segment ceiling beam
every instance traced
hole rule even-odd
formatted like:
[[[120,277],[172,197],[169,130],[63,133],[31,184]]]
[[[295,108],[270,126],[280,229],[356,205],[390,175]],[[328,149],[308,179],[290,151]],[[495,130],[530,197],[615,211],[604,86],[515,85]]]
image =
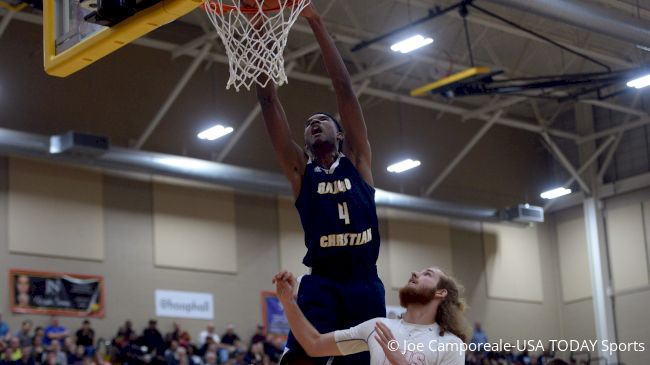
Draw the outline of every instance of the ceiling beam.
[[[133,146],[136,149],[141,149],[144,144],[158,125],[169,109],[173,104],[189,81],[194,74],[199,65],[204,61],[209,52],[211,47],[211,43],[206,43],[176,85],[154,117],[149,123],[142,134]]]
[[[471,110],[465,108],[448,105],[430,100],[411,97],[391,91],[383,90],[372,88],[367,88],[363,94],[366,94],[393,101],[435,110],[442,111],[452,114],[461,116]],[[575,140],[579,138],[576,134],[554,129],[546,129],[541,126],[536,125],[520,120],[509,118],[501,118],[495,123],[497,124],[536,133],[541,133],[545,131],[553,136]],[[172,52],[180,45],[169,42],[142,37],[132,42],[131,44]],[[316,75],[303,73],[294,71],[290,77],[304,81],[326,86],[330,85],[329,78]],[[42,24],[42,17],[36,15],[24,13],[16,13],[16,19],[36,24]],[[228,60],[227,56],[212,52],[208,56],[210,60],[220,63],[228,64]],[[186,55],[192,57],[198,57],[200,52],[195,49],[186,52]],[[488,121],[491,117],[487,114],[477,115],[477,119]],[[349,42],[354,43],[358,40],[348,38]]]
[[[502,115],[503,110],[499,110],[491,117],[470,140],[460,152],[454,158],[447,166],[437,177],[425,191],[424,196],[430,196],[435,190],[453,170],[464,158],[482,138]]]
[[[600,107],[606,109],[612,110],[635,116],[644,117],[650,115],[648,112],[641,110],[604,101],[600,100],[581,100],[583,103],[591,105]]]
[[[550,137],[548,133],[544,132],[541,135],[546,142],[551,151],[556,158],[567,171],[578,183],[586,195],[591,195],[591,190],[589,187],[577,172],[571,163],[554,141]]]
[[[596,58],[617,66],[630,68],[638,65],[615,56],[575,45],[570,40],[551,35],[558,43],[571,49],[591,57]],[[536,41],[540,43],[549,44],[544,41],[532,35],[503,24],[482,16],[478,16],[474,13],[467,17],[467,22],[478,24],[501,32]],[[394,0],[400,3],[407,4],[425,9],[431,9],[433,4],[418,0]],[[455,12],[450,12],[445,15],[461,20],[461,16]]]

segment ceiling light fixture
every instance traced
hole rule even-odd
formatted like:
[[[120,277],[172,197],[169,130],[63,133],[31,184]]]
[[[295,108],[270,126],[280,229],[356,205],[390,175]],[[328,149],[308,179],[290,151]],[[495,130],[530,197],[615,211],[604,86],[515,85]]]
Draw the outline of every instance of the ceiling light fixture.
[[[544,199],[554,199],[562,196],[567,195],[572,193],[572,190],[563,187],[559,187],[548,191],[546,191],[540,194],[540,197]]]
[[[221,125],[217,125],[201,132],[197,136],[198,138],[204,140],[212,141],[222,137],[233,132],[234,129],[231,127],[225,127]]]
[[[637,78],[628,82],[626,86],[631,87],[638,89],[640,89],[646,87],[650,85],[650,74],[647,74],[647,75]]]
[[[391,46],[391,50],[395,52],[400,52],[404,54],[415,50],[430,44],[433,43],[433,39],[429,37],[426,38],[418,34],[394,44]]]
[[[393,164],[387,167],[387,171],[388,171],[392,173],[400,173],[413,168],[420,166],[422,164],[417,160],[407,159]]]

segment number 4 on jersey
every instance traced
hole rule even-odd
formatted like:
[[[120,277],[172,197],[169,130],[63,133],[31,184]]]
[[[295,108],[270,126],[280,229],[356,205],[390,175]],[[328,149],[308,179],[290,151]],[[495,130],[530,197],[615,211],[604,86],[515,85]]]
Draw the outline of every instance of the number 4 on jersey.
[[[339,218],[344,220],[345,222],[345,224],[350,224],[350,220],[349,215],[347,204],[346,202],[341,203],[343,204],[338,204]]]

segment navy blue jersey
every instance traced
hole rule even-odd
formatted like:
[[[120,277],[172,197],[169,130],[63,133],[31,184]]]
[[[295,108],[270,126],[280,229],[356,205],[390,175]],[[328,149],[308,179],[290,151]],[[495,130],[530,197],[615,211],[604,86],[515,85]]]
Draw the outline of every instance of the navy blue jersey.
[[[295,204],[300,216],[305,235],[305,243],[307,247],[307,253],[303,261],[306,266],[322,270],[335,269],[340,272],[374,267],[378,257],[380,242],[377,213],[374,197],[376,190],[364,180],[350,160],[341,154],[329,170],[321,168],[314,162],[310,161],[306,166],[299,195]]]

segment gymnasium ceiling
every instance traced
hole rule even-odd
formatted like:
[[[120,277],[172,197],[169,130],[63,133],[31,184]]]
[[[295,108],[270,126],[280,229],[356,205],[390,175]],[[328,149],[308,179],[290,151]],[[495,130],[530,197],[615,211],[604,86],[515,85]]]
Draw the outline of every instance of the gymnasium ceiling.
[[[650,92],[630,92],[599,102],[562,102],[515,96],[484,96],[448,99],[441,96],[410,98],[407,93],[413,88],[468,67],[470,59],[461,17],[456,10],[415,28],[435,39],[434,45],[404,56],[389,51],[392,38],[355,53],[349,49],[361,40],[367,40],[422,17],[434,6],[445,7],[456,3],[452,0],[314,0],[335,38],[361,96],[373,150],[373,170],[378,188],[444,200],[497,207],[528,201],[540,204],[538,193],[549,187],[562,184],[571,178],[565,162],[576,168],[606,141],[597,162],[601,168],[611,147],[617,147],[603,177],[606,182],[650,171],[648,156]],[[65,79],[47,76],[42,69],[41,17],[39,11],[29,9],[15,15],[0,38],[0,127],[42,134],[53,134],[74,130],[109,136],[114,145],[126,147],[144,141],[141,149],[220,161],[239,166],[280,172],[259,116],[251,113],[257,103],[253,92],[224,90],[228,68],[221,61],[225,53],[219,41],[209,36],[211,26],[200,9]],[[603,71],[602,67],[470,9],[467,19],[474,64],[504,70],[507,77],[526,77]],[[498,5],[504,0],[478,0],[474,3],[618,70],[641,66],[650,62],[650,39],[643,45],[532,13]],[[279,90],[296,138],[302,140],[302,119],[312,111],[335,111],[334,99],[308,26],[301,19],[293,29],[286,52],[296,61],[288,83]],[[650,0],[574,0],[606,12],[650,26]],[[196,139],[196,133],[216,122],[233,126],[236,132],[223,140],[207,143]],[[205,41],[213,45],[207,60],[202,62],[175,99],[169,97],[190,67]],[[579,138],[628,123],[636,126],[611,139],[599,138],[596,144],[576,143]],[[422,160],[422,167],[400,175],[389,175],[385,167],[405,156]],[[576,105],[592,105],[596,129],[586,131],[576,123]],[[479,132],[485,132],[465,155],[459,154]],[[153,120],[160,120],[148,138],[142,136]],[[493,127],[484,126],[501,109]],[[253,119],[248,128],[240,128],[251,115]],[[167,100],[173,100],[168,110],[161,109]],[[580,191],[580,184],[573,182],[572,187]]]

